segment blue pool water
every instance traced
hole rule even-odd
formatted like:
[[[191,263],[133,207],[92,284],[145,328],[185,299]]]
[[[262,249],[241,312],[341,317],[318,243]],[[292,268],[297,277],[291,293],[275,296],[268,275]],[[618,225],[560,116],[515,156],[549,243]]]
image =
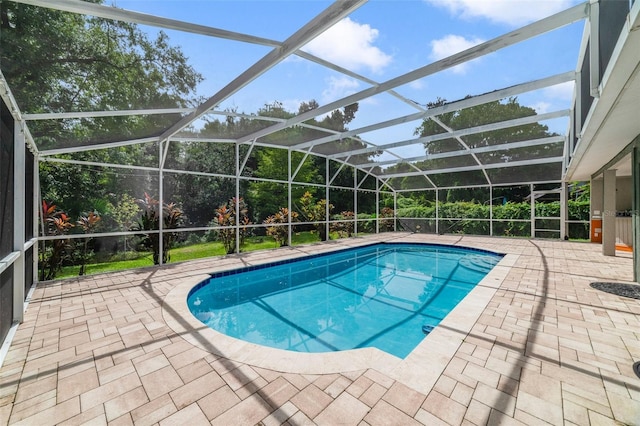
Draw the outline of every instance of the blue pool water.
[[[435,326],[459,303],[503,256],[495,253],[449,246],[421,244],[382,243],[258,267],[247,268],[216,274],[190,291],[187,304],[195,317],[208,326],[224,334],[256,344],[300,352],[325,352],[367,347],[375,347],[401,358],[406,357]]]

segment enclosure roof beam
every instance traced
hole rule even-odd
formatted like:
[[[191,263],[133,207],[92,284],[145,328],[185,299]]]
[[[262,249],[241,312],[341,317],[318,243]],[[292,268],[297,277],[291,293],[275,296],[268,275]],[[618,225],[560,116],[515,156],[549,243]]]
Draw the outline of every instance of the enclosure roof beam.
[[[197,24],[157,16],[139,12],[132,11],[110,6],[78,0],[10,0],[14,2],[69,12],[125,22],[152,26],[166,29],[187,32],[207,36],[244,42],[275,47],[280,43],[268,39]]]
[[[160,109],[147,109],[125,110],[101,111],[86,111],[55,113],[38,113],[32,114],[24,113],[23,118],[27,121],[41,120],[68,119],[87,118],[110,117],[144,115],[177,114],[184,114],[192,112],[196,109],[194,108],[164,108]]]
[[[357,135],[401,124],[442,114],[448,112],[459,110],[503,99],[520,94],[576,80],[576,71],[569,71],[563,73],[540,79],[523,83],[505,88],[447,103],[443,105],[429,109],[424,112],[420,112],[377,123],[375,124],[340,133],[334,136],[329,136],[296,145],[295,148],[303,149],[311,145],[318,145],[341,139],[345,139]]]
[[[507,182],[493,183],[489,185],[485,183],[479,184],[465,185],[464,188],[485,188],[494,187],[492,188],[501,187],[528,186],[533,183],[534,184],[559,184],[562,182],[559,180],[534,180],[523,182],[519,181]],[[417,190],[415,189],[397,189],[394,191],[400,194],[408,192],[412,192],[424,190],[432,190],[437,189],[437,190],[460,189],[460,186],[443,186],[435,188],[426,188]],[[520,221],[527,222],[531,221],[528,219],[520,219]]]
[[[471,156],[478,166],[480,166],[483,174],[489,185],[492,183],[490,177],[484,168],[482,163],[474,152],[471,152],[471,150],[467,143],[464,141],[460,135],[455,135],[457,136],[453,136],[463,148],[465,153],[464,155],[471,155]],[[448,133],[452,135],[455,133],[454,129],[442,122],[439,117],[431,117],[431,119]]]
[[[194,142],[217,143],[235,143],[235,139],[219,138],[207,138],[189,137],[173,136],[170,140],[177,142],[185,142],[190,143]]]
[[[38,152],[38,149],[30,132],[24,121],[24,117],[19,108],[15,98],[1,70],[0,71],[0,97],[8,108],[10,113],[16,122],[20,123],[21,130],[24,131],[25,142],[29,150],[34,154]]]
[[[175,124],[162,134],[160,139],[166,139],[188,126],[207,112],[269,70],[280,62],[359,7],[367,0],[343,0],[334,3],[288,38],[281,46],[274,49],[243,72],[214,95],[197,107],[195,111]],[[241,142],[257,138],[257,136],[243,139]]]
[[[391,178],[415,176],[462,172],[469,171],[475,171],[485,169],[508,168],[535,165],[556,163],[560,163],[564,160],[562,156],[552,157],[531,159],[507,162],[492,163],[481,166],[476,165],[470,166],[457,167],[438,169],[434,169],[417,172],[410,172],[375,175],[379,178]],[[486,186],[490,186],[487,183]]]
[[[407,158],[402,162],[414,162],[454,157],[469,154],[473,154],[493,152],[529,147],[565,142],[565,136],[553,136],[549,137],[543,138],[487,146],[471,148],[468,150],[458,150],[422,156]],[[357,166],[361,167],[386,166],[387,165],[398,164],[398,160],[387,160],[387,161],[364,163]]]
[[[412,139],[355,150],[349,152],[350,155],[362,154],[374,152],[383,149],[388,149],[417,144],[421,143],[426,144],[436,141],[449,139],[468,135],[514,127],[562,117],[569,116],[570,110],[566,109],[548,113],[528,116],[520,118],[468,128],[458,130],[448,133],[443,133],[416,138]],[[346,153],[340,153],[329,156],[331,158],[338,158],[343,157]]]
[[[335,64],[312,55],[302,50],[297,50],[296,55],[300,57],[316,63],[337,72],[348,76],[374,86],[378,86],[380,83]],[[405,97],[393,90],[390,90],[386,92],[404,103],[413,107],[421,111],[425,111],[427,108]]]
[[[139,139],[96,144],[70,147],[56,149],[44,150],[39,152],[40,156],[56,155],[61,154],[65,154],[79,152],[83,152],[101,149],[112,148],[155,142],[159,141],[157,137],[151,137],[149,138],[143,138]]]
[[[88,15],[125,22],[146,25],[200,35],[243,42],[272,47],[281,47],[282,43],[276,40],[269,39],[192,23],[178,20],[165,18],[153,15],[77,0],[10,0],[15,2],[64,11]],[[295,54],[300,57],[326,67],[332,70],[372,85],[379,85],[375,81],[345,68],[301,50],[297,50]],[[389,91],[389,94],[405,103],[421,110],[425,108],[393,91]]]
[[[589,3],[583,3],[485,42],[392,79],[372,87],[298,115],[288,120],[284,123],[280,123],[245,136],[239,142],[264,136],[332,111],[398,87],[416,80],[456,66],[534,37],[584,19],[588,16]]]

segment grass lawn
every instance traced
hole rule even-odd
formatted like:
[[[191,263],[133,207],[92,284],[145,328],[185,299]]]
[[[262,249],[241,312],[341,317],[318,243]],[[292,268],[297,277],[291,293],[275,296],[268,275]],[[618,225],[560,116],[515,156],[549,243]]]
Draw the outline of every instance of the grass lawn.
[[[86,275],[144,267],[153,265],[153,257],[151,252],[129,252],[123,257],[123,252],[115,255],[108,261],[97,263],[86,264]],[[226,254],[223,244],[219,242],[205,242],[170,249],[170,262],[179,262],[209,257],[222,256]],[[240,251],[245,252],[278,248],[276,242],[270,237],[249,237]],[[319,241],[318,236],[309,232],[303,232],[292,235],[292,245],[307,244]],[[66,266],[57,274],[56,278],[66,278],[78,276],[80,266]]]

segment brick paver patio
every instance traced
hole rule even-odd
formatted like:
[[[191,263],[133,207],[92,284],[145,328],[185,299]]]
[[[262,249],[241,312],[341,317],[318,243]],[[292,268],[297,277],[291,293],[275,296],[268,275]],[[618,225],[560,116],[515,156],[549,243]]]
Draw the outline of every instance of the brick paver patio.
[[[408,234],[397,233],[217,258],[40,284],[34,291],[23,322],[18,329],[0,371],[0,424],[53,425],[107,424],[166,425],[301,425],[308,424],[331,425],[456,425],[517,424],[588,425],[640,424],[640,381],[631,366],[640,359],[640,301],[595,290],[588,285],[594,281],[629,282],[632,278],[632,258],[623,253],[616,257],[602,257],[599,245],[558,241]],[[332,358],[309,366],[304,356],[276,360],[223,337],[211,338],[180,309],[181,289],[208,272],[377,241],[390,240],[445,243],[481,248],[508,254],[489,281],[482,283],[405,361],[367,351],[361,356]]]

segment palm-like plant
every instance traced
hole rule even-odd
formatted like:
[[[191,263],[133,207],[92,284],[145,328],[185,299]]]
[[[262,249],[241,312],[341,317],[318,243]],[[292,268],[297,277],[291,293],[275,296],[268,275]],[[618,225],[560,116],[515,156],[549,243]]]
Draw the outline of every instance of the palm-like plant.
[[[177,229],[182,225],[184,212],[176,205],[178,204],[172,202],[163,206],[163,225],[165,230],[170,229]],[[163,262],[168,262],[170,259],[170,252],[168,252],[179,235],[175,232],[163,232]]]
[[[90,212],[88,215],[82,216],[78,219],[77,224],[82,229],[85,234],[90,234],[94,232],[98,225],[101,219],[100,215],[96,212]],[[86,264],[88,260],[89,256],[88,251],[89,243],[92,238],[83,238],[83,245],[81,255],[81,263],[79,273],[80,277],[86,273]]]
[[[215,210],[214,224],[222,228],[216,231],[224,246],[227,254],[235,252],[236,240],[236,232],[234,226],[241,225],[240,232],[240,245],[244,245],[244,240],[248,232],[248,227],[251,223],[248,216],[248,207],[242,198],[233,197],[225,204]],[[236,214],[239,213],[239,221]]]
[[[183,218],[183,211],[174,203],[164,204],[162,209],[163,213],[163,241],[162,260],[164,264],[170,260],[170,256],[169,251],[177,236],[177,233],[168,232],[164,232],[164,230],[179,228],[182,224]],[[160,220],[158,209],[160,202],[145,192],[144,198],[136,200],[142,209],[142,213],[139,222],[134,226],[134,230],[141,231],[158,231]],[[160,264],[160,241],[159,232],[151,232],[144,234],[142,244],[152,250],[154,264]]]

